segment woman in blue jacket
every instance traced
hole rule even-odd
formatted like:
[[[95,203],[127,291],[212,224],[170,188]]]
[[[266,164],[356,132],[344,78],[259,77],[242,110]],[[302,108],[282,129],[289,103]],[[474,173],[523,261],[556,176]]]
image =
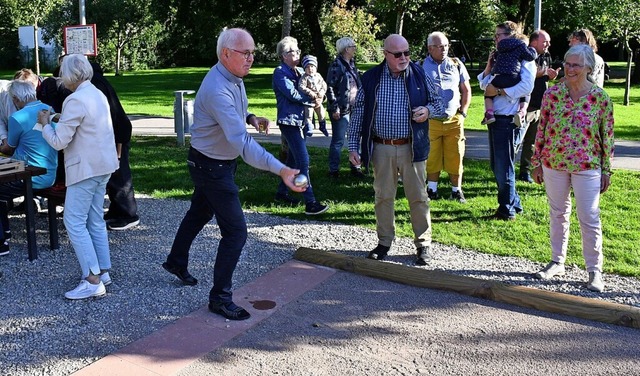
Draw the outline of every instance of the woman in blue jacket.
[[[302,71],[297,66],[300,61],[300,52],[296,38],[285,37],[277,45],[277,54],[281,60],[281,64],[274,69],[272,85],[277,100],[277,124],[288,145],[289,150],[285,164],[289,167],[300,170],[300,173],[309,177],[309,156],[303,132],[304,120],[304,107],[316,105],[307,95],[298,90],[298,84]],[[309,184],[303,195],[305,202],[305,215],[315,215],[323,213],[328,210],[328,206],[316,200],[311,183],[310,177]],[[286,185],[282,182],[278,187],[275,200],[293,205],[298,204],[298,200],[290,196]]]

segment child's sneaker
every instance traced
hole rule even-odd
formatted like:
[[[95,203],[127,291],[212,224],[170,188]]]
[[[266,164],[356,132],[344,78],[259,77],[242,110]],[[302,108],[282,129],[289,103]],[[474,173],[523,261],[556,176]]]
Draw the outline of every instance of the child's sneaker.
[[[327,130],[326,124],[326,120],[322,120],[320,121],[319,122],[319,130],[323,133],[326,138],[327,136],[328,138],[329,134]]]
[[[496,120],[493,113],[487,112],[485,112],[485,114],[484,118],[481,122],[481,124],[485,125],[490,124],[495,122]]]
[[[306,123],[303,129],[304,133],[306,137],[312,137],[313,135],[313,131],[312,126],[310,123]]]

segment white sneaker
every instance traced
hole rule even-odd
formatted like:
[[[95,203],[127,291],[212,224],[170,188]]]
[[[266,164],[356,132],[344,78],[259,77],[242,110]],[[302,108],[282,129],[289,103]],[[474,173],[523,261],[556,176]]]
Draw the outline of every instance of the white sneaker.
[[[602,278],[602,273],[598,271],[593,271],[595,272],[589,272],[589,280],[587,285],[587,289],[597,292],[602,292],[604,288],[604,284]]]
[[[565,269],[564,265],[556,262],[552,261],[547,264],[544,268],[535,274],[535,278],[546,280],[553,278],[555,276],[561,276],[565,274]]]
[[[101,296],[106,294],[106,290],[104,285],[102,281],[94,285],[83,279],[78,286],[74,289],[65,293],[65,297],[72,300],[85,299],[87,298]]]
[[[100,275],[100,281],[105,285],[103,286],[108,286],[113,283],[108,272],[105,272]]]

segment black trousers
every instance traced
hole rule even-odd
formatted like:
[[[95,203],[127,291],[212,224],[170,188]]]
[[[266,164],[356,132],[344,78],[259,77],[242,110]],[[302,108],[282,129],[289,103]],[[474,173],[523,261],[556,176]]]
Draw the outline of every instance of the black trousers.
[[[112,174],[107,184],[107,194],[109,198],[110,204],[108,211],[105,215],[105,219],[128,219],[137,218],[137,204],[134,195],[134,191],[131,171],[129,163],[129,143],[122,143],[121,156],[119,162],[119,169]]]

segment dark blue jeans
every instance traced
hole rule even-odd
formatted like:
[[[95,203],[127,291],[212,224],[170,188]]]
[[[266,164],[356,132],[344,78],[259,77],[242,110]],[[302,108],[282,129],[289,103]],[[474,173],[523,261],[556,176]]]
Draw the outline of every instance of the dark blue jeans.
[[[337,172],[340,168],[340,163],[341,151],[344,145],[346,132],[350,121],[350,114],[342,115],[339,120],[335,120],[330,116],[332,127],[332,137],[329,149],[329,172]],[[351,168],[356,168],[350,164]]]
[[[302,193],[304,198],[305,203],[310,203],[316,201],[313,191],[309,174],[309,156],[306,144],[306,141],[302,133],[302,128],[295,126],[278,124],[282,136],[284,136],[288,145],[288,150],[287,159],[285,163],[288,167],[300,170],[300,174],[306,175],[309,179],[309,184],[305,192]],[[281,180],[277,189],[277,193],[284,195],[288,194],[288,188]]]
[[[210,292],[209,301],[217,303],[226,303],[232,301],[232,277],[244,245],[247,239],[247,227],[245,218],[238,195],[238,188],[234,181],[237,164],[235,160],[227,161],[212,160],[191,147],[188,158],[189,171],[195,186],[190,208],[181,222],[168,257],[167,262],[177,267],[186,268],[188,264],[189,250],[194,239],[202,229],[215,215],[217,223],[221,233],[214,269],[214,280],[213,287]]]
[[[519,195],[516,190],[515,177],[515,145],[520,144],[521,130],[516,128],[512,120],[512,116],[506,116],[496,115],[496,122],[488,125],[489,148],[490,154],[490,165],[495,177],[498,188],[498,212],[505,216],[513,216],[522,211],[522,207]]]

